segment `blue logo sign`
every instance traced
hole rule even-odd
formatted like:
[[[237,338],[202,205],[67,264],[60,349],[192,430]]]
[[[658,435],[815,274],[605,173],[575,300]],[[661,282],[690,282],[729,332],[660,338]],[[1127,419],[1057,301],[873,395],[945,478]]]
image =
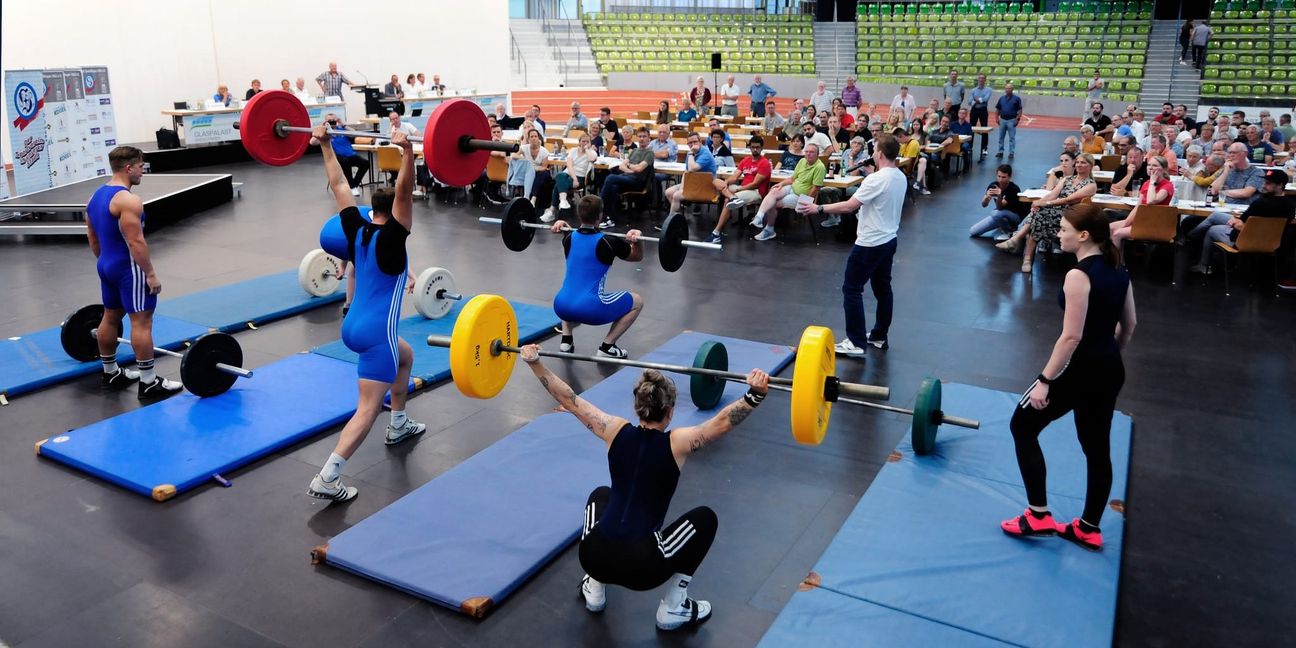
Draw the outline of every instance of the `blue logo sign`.
[[[18,84],[14,92],[13,103],[16,111],[21,119],[25,120],[29,120],[35,117],[39,107],[39,100],[36,92],[33,86],[29,83],[24,81]]]
[[[94,88],[95,84],[95,78],[93,74],[86,73],[83,78],[83,82],[85,89],[89,90]]]

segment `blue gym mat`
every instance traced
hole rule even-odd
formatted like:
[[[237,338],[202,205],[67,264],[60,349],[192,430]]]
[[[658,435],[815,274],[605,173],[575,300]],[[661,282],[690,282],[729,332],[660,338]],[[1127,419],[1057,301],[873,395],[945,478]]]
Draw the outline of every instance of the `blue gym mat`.
[[[158,301],[157,314],[196,323],[225,332],[235,332],[284,318],[328,304],[342,302],[345,298],[345,289],[342,285],[332,294],[322,297],[314,297],[306,293],[300,286],[297,269],[259,277],[233,284],[216,287],[176,298]]]
[[[465,301],[455,303],[445,317],[433,320],[416,315],[401,320],[398,325],[398,334],[410,344],[414,354],[414,359],[411,374],[411,392],[450,378],[448,349],[428,346],[425,342],[427,335],[451,335],[455,321]],[[518,323],[519,332],[525,335],[520,341],[527,343],[548,335],[551,328],[560,323],[551,306],[539,306],[511,301]],[[312,349],[314,353],[354,364],[358,362],[358,355],[347,348],[341,339]]]
[[[1124,515],[1108,507],[1102,521],[1104,549],[1096,554],[1055,538],[1020,540],[1003,535],[997,523],[1020,512],[1026,503],[1007,422],[1020,396],[958,384],[945,384],[942,410],[981,420],[980,431],[941,427],[935,453],[924,457],[914,456],[907,441],[899,445],[903,460],[885,465],[813,570],[821,577],[820,586],[837,597],[806,597],[797,593],[769,630],[761,646],[803,645],[879,636],[890,646],[948,645],[951,630],[1018,645],[1041,646],[1108,646],[1112,642],[1124,529]],[[1080,516],[1086,467],[1070,415],[1051,424],[1040,437],[1048,464],[1050,506],[1060,521]],[[1119,412],[1113,421],[1112,442],[1114,482],[1110,500],[1124,500],[1133,421]],[[857,627],[841,627],[842,608],[854,606],[849,616],[862,620]],[[874,614],[878,605],[894,614]]]
[[[545,414],[344,532],[316,552],[317,559],[477,618],[486,614],[578,537],[584,503],[593,489],[608,482],[605,451],[601,443],[570,414]],[[706,340],[720,340],[727,348],[732,368],[760,367],[775,373],[792,359],[791,348],[686,331],[642,358],[646,361],[691,365],[697,348]],[[641,370],[626,367],[583,393],[582,397],[613,415],[631,415],[631,389]],[[672,426],[681,427],[703,422],[716,411],[698,412],[687,397],[687,376],[675,376],[681,390]],[[746,386],[730,383],[725,392],[725,404],[742,396]]]
[[[102,367],[98,361],[82,362],[74,360],[65,353],[60,342],[60,328],[56,326],[31,333],[0,340],[0,395],[15,396],[72,378],[100,371]],[[177,349],[208,331],[207,327],[163,316],[155,316],[153,328],[155,346],[171,349]],[[134,354],[129,345],[120,345],[118,352],[118,362],[133,362]],[[129,317],[124,322],[124,337],[129,338]]]
[[[46,440],[37,445],[38,454],[74,467],[148,497],[162,501],[291,444],[342,423],[354,413],[357,400],[355,364],[316,353],[300,353],[255,369],[252,379],[237,381],[231,390],[215,397],[201,398],[185,393]],[[544,320],[541,307],[513,304],[519,312],[519,338],[527,342],[545,336],[557,321],[551,310]],[[440,366],[430,365],[428,372],[439,380],[449,376],[448,355],[440,354]],[[439,329],[449,333],[458,311],[436,322]],[[413,349],[428,348],[421,338],[410,338]]]

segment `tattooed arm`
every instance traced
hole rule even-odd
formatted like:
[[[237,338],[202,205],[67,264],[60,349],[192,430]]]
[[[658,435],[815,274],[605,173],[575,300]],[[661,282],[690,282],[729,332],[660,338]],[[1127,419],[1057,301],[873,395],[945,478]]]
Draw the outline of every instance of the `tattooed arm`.
[[[544,366],[539,359],[539,345],[527,345],[522,348],[522,359],[526,362],[542,385],[555,400],[567,411],[573,414],[584,426],[609,445],[616,434],[626,423],[624,419],[607,414],[578,396],[570,386]]]
[[[698,451],[730,431],[749,416],[755,407],[748,396],[744,397],[728,405],[706,422],[697,426],[676,429],[671,434],[672,450],[678,464],[682,465],[688,455]],[[754,368],[748,375],[747,382],[750,391],[762,399],[767,392],[769,377],[766,372]]]

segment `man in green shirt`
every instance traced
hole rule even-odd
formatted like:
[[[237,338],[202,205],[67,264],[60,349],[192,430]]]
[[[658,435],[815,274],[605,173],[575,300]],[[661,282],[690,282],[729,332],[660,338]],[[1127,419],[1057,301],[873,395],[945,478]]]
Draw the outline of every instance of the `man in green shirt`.
[[[793,208],[800,202],[814,202],[824,184],[826,176],[826,166],[819,161],[820,148],[816,143],[807,143],[804,150],[805,156],[796,166],[791,177],[784,179],[772,188],[762,201],[751,226],[763,228],[754,238],[758,241],[764,241],[776,238],[775,225],[778,207]]]
[[[653,167],[654,155],[649,146],[649,134],[646,128],[640,127],[636,132],[636,146],[630,149],[618,168],[606,178],[600,193],[603,204],[604,221],[598,225],[602,230],[615,226],[614,219],[617,206],[621,192],[642,190],[653,177]]]
[[[1292,141],[1293,137],[1296,137],[1296,127],[1293,127],[1291,114],[1283,114],[1279,116],[1279,124],[1276,129],[1277,130],[1282,133],[1284,142]]]

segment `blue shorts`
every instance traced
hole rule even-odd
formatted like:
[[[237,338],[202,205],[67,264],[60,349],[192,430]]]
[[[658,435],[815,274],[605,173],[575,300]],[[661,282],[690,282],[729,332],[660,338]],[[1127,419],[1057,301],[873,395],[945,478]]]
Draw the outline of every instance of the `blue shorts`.
[[[342,330],[342,339],[347,348],[358,354],[357,374],[359,378],[385,383],[392,383],[397,375],[399,360],[399,341],[394,324],[397,318],[391,318],[392,326],[388,327],[386,319],[374,317],[365,317],[366,313],[352,308],[344,320]]]
[[[597,292],[584,292],[577,294],[571,294],[560,291],[554,300],[554,309],[557,316],[563,321],[595,326],[609,324],[618,320],[631,311],[633,307],[633,296],[627,291],[604,293],[601,286]]]
[[[157,296],[148,290],[145,274],[137,264],[129,261],[124,264],[113,264],[107,267],[96,266],[101,282],[101,297],[103,306],[107,309],[123,310],[127,313],[134,313],[152,311],[156,308]]]

